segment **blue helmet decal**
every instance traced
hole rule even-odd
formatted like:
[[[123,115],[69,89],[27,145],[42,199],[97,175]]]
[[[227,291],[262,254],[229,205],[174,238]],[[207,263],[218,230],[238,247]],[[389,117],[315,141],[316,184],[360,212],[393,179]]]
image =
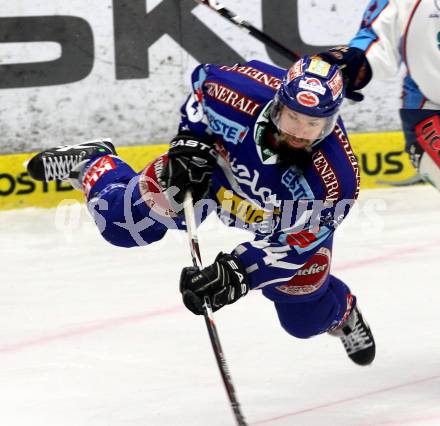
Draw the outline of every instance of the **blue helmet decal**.
[[[338,66],[330,64],[317,57],[305,56],[295,63],[287,72],[277,93],[277,97],[281,103],[291,109],[307,115],[318,117],[328,117],[336,114],[342,103],[345,94],[342,74]]]

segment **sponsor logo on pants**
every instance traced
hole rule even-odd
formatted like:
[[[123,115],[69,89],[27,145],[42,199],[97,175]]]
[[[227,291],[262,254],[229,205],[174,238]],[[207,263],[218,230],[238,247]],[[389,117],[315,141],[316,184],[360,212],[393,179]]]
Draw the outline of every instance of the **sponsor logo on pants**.
[[[329,274],[331,259],[331,251],[325,247],[321,247],[296,274],[287,284],[275,287],[282,292],[294,296],[298,296],[310,294],[318,290],[323,285]]]

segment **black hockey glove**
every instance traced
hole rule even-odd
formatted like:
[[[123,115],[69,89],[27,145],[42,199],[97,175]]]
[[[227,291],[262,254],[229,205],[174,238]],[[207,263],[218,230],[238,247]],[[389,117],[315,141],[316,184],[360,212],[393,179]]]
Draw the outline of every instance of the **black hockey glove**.
[[[340,68],[345,80],[346,97],[354,101],[359,102],[363,100],[364,96],[358,91],[368,84],[372,77],[372,71],[363,51],[357,48],[345,46],[338,46],[317,54],[322,58],[329,63],[338,65]]]
[[[168,161],[161,175],[161,179],[164,183],[166,189],[173,187],[177,187],[178,191],[174,196],[175,203],[180,204],[180,208],[183,208],[182,204],[187,190],[191,190],[194,203],[206,197],[209,191],[213,167],[216,163],[217,153],[214,147],[194,137],[187,135],[178,135],[171,141],[168,153]]]
[[[185,306],[193,313],[199,315],[203,314],[203,305],[205,296],[209,297],[213,311],[216,311],[226,305],[234,303],[241,297],[247,294],[249,287],[247,275],[240,261],[236,256],[229,254],[219,253],[213,264],[201,270],[195,267],[187,267],[182,270],[180,281],[180,288]]]

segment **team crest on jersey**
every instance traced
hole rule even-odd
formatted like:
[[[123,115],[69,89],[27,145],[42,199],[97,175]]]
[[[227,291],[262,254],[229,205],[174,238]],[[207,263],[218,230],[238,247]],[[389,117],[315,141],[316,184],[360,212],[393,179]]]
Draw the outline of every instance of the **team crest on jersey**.
[[[293,296],[298,296],[307,295],[317,291],[325,282],[330,272],[331,252],[328,248],[321,247],[309,260],[302,268],[298,270],[295,276],[284,285],[280,286],[276,286],[276,289],[281,292]]]
[[[298,103],[306,107],[314,107],[318,105],[319,105],[319,99],[316,94],[313,93],[308,91],[301,91],[296,95],[296,99]]]

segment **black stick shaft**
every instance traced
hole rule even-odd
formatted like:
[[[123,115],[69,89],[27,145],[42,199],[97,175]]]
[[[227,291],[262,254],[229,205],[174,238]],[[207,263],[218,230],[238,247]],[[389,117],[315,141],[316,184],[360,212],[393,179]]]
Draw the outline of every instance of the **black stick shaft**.
[[[248,426],[241,411],[227,363],[223,352],[215,323],[209,298],[205,297],[203,306],[204,310],[204,317],[211,343],[222,379],[236,420],[238,426]],[[185,219],[190,248],[191,255],[194,266],[202,268],[202,264],[196,226],[193,202],[190,192],[187,192],[184,203],[184,209]]]
[[[294,61],[298,60],[300,56],[267,34],[263,32],[245,20],[242,19],[237,15],[222,5],[218,1],[206,0],[195,0],[196,2],[207,6],[218,13],[226,19],[241,28],[260,41],[288,59]]]
[[[232,380],[220,342],[216,326],[212,316],[212,311],[208,300],[205,299],[205,311],[204,314],[205,321],[215,355],[218,367],[235,417],[236,421],[239,426],[248,426],[241,411],[240,405],[237,398]],[[208,305],[210,309],[206,309]]]

